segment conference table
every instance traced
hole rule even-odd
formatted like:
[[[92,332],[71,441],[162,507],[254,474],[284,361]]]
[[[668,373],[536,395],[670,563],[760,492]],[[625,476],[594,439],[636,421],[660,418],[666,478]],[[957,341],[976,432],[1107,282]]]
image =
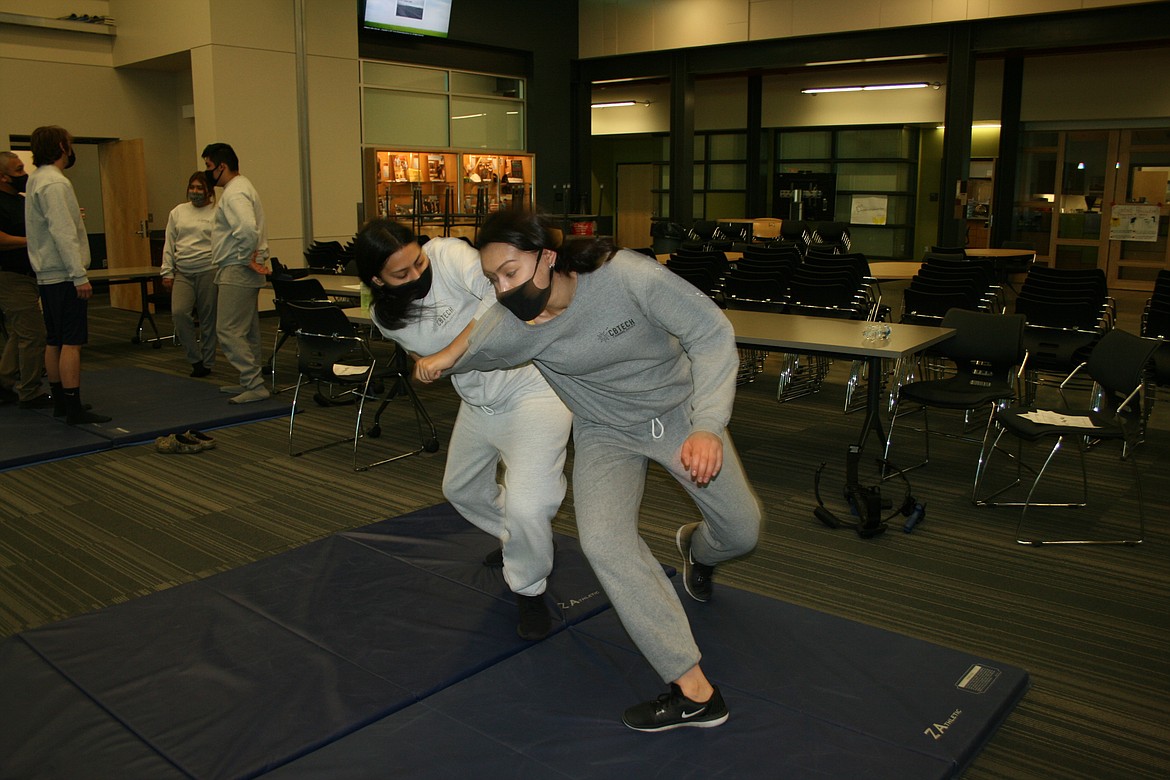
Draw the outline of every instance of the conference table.
[[[868,365],[867,398],[865,414],[857,444],[861,450],[872,432],[883,442],[885,437],[881,420],[881,360],[908,357],[951,337],[955,331],[946,328],[896,323],[879,323],[891,331],[888,339],[867,340],[864,334],[866,327],[875,324],[864,320],[850,320],[768,312],[728,309],[724,313],[733,326],[737,343],[741,347],[807,354],[834,355],[866,360]]]
[[[136,283],[140,284],[140,312],[135,331],[135,335],[131,337],[131,342],[136,344],[142,342],[143,326],[148,321],[155,335],[151,340],[155,348],[161,347],[161,338],[150,309],[149,281],[161,275],[161,268],[156,266],[133,266],[119,268],[91,269],[87,271],[87,277],[91,283],[104,283],[110,285]]]

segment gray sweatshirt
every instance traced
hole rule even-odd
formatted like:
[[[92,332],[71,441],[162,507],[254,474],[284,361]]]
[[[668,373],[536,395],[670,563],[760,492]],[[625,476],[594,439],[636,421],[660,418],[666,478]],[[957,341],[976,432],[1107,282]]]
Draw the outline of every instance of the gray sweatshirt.
[[[76,287],[88,283],[87,270],[90,264],[90,252],[86,233],[72,182],[53,163],[37,167],[30,175],[26,190],[25,206],[26,230],[30,263],[37,276],[38,285],[48,285],[71,281]]]
[[[619,428],[641,425],[684,403],[690,402],[692,429],[720,434],[730,420],[738,361],[732,325],[710,298],[654,260],[634,251],[622,250],[593,273],[578,274],[576,292],[569,307],[551,321],[534,325],[522,322],[501,305],[494,305],[483,314],[472,333],[467,354],[452,368],[453,373],[473,369],[482,370],[515,365],[531,359],[572,412],[582,419]]]

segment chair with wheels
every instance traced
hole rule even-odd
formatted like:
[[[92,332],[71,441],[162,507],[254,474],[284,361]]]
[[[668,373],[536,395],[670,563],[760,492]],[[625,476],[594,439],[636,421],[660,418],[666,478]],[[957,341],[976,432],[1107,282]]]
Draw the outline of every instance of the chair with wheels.
[[[285,303],[298,325],[295,333],[298,347],[298,378],[289,419],[289,453],[294,457],[343,443],[352,443],[354,471],[360,471],[424,452],[436,452],[439,448],[436,430],[409,380],[410,365],[404,351],[399,348],[389,361],[380,364],[373,354],[367,341],[358,335],[356,327],[338,307],[325,303],[289,301]],[[311,383],[317,387],[313,397],[319,405],[332,405],[347,394],[356,406],[356,417],[352,436],[299,450],[294,445],[298,401],[303,387]],[[359,460],[359,443],[364,438],[378,438],[381,434],[381,417],[391,400],[403,392],[412,403],[420,442],[418,448],[363,464]],[[384,387],[380,404],[368,429],[362,425],[366,405],[379,386]]]
[[[1140,544],[1144,539],[1144,511],[1139,470],[1134,450],[1140,442],[1147,408],[1144,396],[1148,379],[1147,369],[1157,343],[1114,328],[1104,335],[1090,353],[1087,361],[1072,371],[1061,386],[1063,400],[1070,381],[1081,372],[1087,373],[1098,391],[1090,394],[1097,404],[1078,408],[1066,407],[1056,411],[1061,416],[1043,419],[1035,408],[1012,407],[998,411],[993,419],[998,431],[993,441],[984,444],[984,465],[976,484],[976,503],[980,505],[1019,506],[1021,511],[1016,530],[1016,541],[1021,544]],[[1137,505],[1137,533],[1102,539],[1099,535],[1053,538],[1044,538],[1024,534],[1025,524],[1033,507],[1084,508],[1088,506],[1088,451],[1099,452],[1107,442],[1121,442],[1120,460],[1130,462]],[[1042,502],[1034,500],[1041,481],[1055,470],[1051,467],[1066,441],[1073,444],[1080,456],[1081,495],[1076,501]],[[992,455],[998,451],[1016,462],[1016,481],[985,496],[979,494],[988,474]],[[1052,440],[1052,446],[1039,470],[1024,464],[1022,449],[1023,442],[1037,443]],[[1019,483],[1023,470],[1036,474],[1023,501],[992,501]],[[1009,434],[1021,444],[1015,455],[1001,448],[1001,442]],[[1101,458],[1095,458],[1094,475],[1099,480],[1107,479],[1099,469]]]

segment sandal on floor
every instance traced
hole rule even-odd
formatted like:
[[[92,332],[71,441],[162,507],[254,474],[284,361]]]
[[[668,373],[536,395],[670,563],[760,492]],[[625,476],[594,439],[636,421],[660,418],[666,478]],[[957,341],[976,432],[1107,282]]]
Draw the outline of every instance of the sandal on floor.
[[[197,442],[203,450],[215,448],[217,443],[214,438],[199,431],[190,430],[181,435]]]
[[[203,448],[199,441],[182,434],[170,434],[167,436],[157,438],[155,444],[157,451],[168,454],[195,454],[201,452]]]

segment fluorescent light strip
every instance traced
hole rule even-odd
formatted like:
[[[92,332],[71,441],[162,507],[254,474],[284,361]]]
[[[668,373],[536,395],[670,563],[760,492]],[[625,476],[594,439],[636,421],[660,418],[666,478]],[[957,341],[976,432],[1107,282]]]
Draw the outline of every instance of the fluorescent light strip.
[[[453,120],[457,120],[473,118],[484,117],[488,115],[485,113],[475,113],[473,114],[454,116],[449,117]]]
[[[604,108],[623,107],[636,105],[636,101],[632,100],[625,100],[623,101],[618,101],[595,103],[591,104],[591,108],[595,109]]]
[[[831,66],[839,65],[897,61],[929,58],[938,55],[924,54],[917,54],[913,55],[903,55],[880,57],[849,59],[830,61],[823,61],[804,63],[808,67]]]
[[[840,92],[877,91],[926,88],[933,85],[926,82],[914,82],[910,83],[884,84],[849,86],[806,88],[800,91],[805,94],[816,94]]]

